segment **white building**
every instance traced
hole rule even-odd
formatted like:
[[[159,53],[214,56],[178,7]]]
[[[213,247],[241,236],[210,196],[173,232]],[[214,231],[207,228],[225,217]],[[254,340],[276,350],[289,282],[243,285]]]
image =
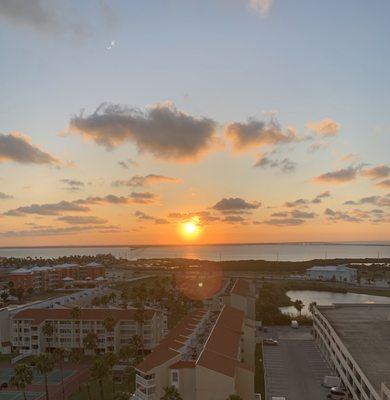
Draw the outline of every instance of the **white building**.
[[[307,275],[308,279],[313,280],[329,281],[346,282],[353,283],[351,282],[356,282],[358,273],[357,269],[351,268],[344,265],[337,266],[315,266],[311,268],[307,269]]]
[[[338,304],[333,306],[318,306],[313,315],[313,328],[314,336],[322,353],[335,373],[340,377],[344,386],[350,391],[353,400],[390,400],[390,347],[389,343],[390,333],[390,305],[372,304]]]

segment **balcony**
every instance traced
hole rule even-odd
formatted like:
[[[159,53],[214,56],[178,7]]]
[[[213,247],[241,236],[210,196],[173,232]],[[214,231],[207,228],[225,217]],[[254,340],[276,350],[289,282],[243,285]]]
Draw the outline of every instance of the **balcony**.
[[[155,386],[155,380],[154,378],[150,379],[146,379],[137,374],[136,377],[136,383],[140,385],[140,386],[147,387]]]
[[[134,394],[132,400],[154,400],[156,399],[154,395],[155,394],[149,394],[149,395],[137,389]]]

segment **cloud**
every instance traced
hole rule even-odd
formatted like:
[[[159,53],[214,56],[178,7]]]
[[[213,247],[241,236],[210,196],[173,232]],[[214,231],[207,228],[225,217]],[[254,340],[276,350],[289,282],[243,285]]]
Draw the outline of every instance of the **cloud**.
[[[4,200],[11,199],[14,197],[3,192],[0,192],[0,200]]]
[[[329,118],[326,118],[318,122],[313,122],[309,121],[306,126],[309,130],[318,135],[324,137],[330,137],[335,136],[339,133],[340,126],[337,122]]]
[[[110,233],[120,232],[122,230],[118,227],[113,225],[102,226],[100,225],[85,225],[80,226],[58,227],[37,227],[34,229],[15,231],[16,230],[0,232],[0,237],[23,237],[46,236],[55,236],[70,235],[82,232],[90,231],[94,232],[105,233],[105,234]]]
[[[168,218],[177,219],[181,220],[183,222],[190,220],[194,218],[198,219],[200,225],[205,224],[211,223],[217,221],[221,220],[220,219],[219,217],[214,215],[207,211],[198,211],[200,212],[179,213],[177,212],[168,214]]]
[[[133,192],[130,194],[130,198],[132,202],[140,204],[147,204],[154,203],[158,198],[155,194],[148,192]]]
[[[241,198],[223,198],[212,207],[215,210],[225,213],[237,213],[248,212],[257,209],[261,206],[261,203],[256,201],[252,202],[248,202]]]
[[[358,223],[363,222],[379,223],[384,222],[389,222],[388,216],[385,215],[384,211],[379,209],[365,210],[355,209],[351,211],[346,212],[327,208],[324,212],[325,216],[332,222],[337,222],[341,221]]]
[[[323,142],[315,142],[310,145],[307,150],[309,154],[317,151],[328,149],[330,147],[329,143]]]
[[[230,224],[243,223],[247,222],[246,221],[243,217],[236,215],[227,215],[222,221]]]
[[[279,123],[276,119],[272,119],[269,121],[262,121],[255,119],[250,119],[245,123],[236,122],[229,124],[225,127],[225,134],[231,141],[233,146],[233,150],[238,151],[243,151],[255,147],[259,147],[267,145],[276,145],[289,143],[298,141],[299,140],[294,129],[290,128],[283,132]]]
[[[304,224],[306,222],[302,219],[294,218],[270,218],[272,219],[265,220],[264,223],[269,225],[280,226],[296,226]]]
[[[298,210],[294,210],[290,212],[291,217],[301,219],[310,219],[315,218],[316,214],[313,212],[306,212]]]
[[[390,177],[390,166],[382,164],[372,168],[362,170],[362,175],[370,179],[381,179]]]
[[[134,214],[135,218],[136,216],[139,221],[152,221],[156,224],[168,224],[170,223],[169,220],[162,218],[158,218],[145,213],[141,211],[135,211]]]
[[[18,133],[14,133],[6,135],[0,133],[0,163],[6,161],[11,161],[24,164],[59,164],[60,161],[48,153],[40,149],[31,143],[30,138],[27,137]]]
[[[87,212],[91,210],[89,206],[99,204],[127,204],[132,202],[137,203],[141,202],[143,195],[145,204],[148,200],[147,197],[153,194],[144,194],[139,194],[131,195],[128,197],[118,196],[110,194],[102,197],[89,197],[84,199],[80,199],[72,201],[61,201],[57,203],[35,204],[20,207],[9,210],[3,214],[9,216],[22,216],[26,214],[33,214],[45,216],[56,216],[68,212]]]
[[[358,200],[349,200],[345,202],[344,201],[344,205],[373,205],[381,207],[390,207],[390,197],[386,196],[381,196],[376,195],[372,196],[369,196],[361,198]]]
[[[73,225],[74,225],[95,224],[97,225],[100,224],[104,224],[108,222],[107,220],[98,217],[92,216],[63,216],[56,219],[60,221]]]
[[[297,164],[287,158],[285,158],[281,160],[277,160],[269,158],[267,154],[263,154],[265,155],[258,155],[258,157],[253,167],[267,168],[267,167],[280,169],[282,172],[287,173],[295,171],[296,167]]]
[[[334,209],[327,208],[324,212],[328,219],[334,222],[340,221],[353,222],[359,222],[359,218],[356,217],[347,212],[332,210]]]
[[[380,182],[377,183],[377,186],[384,188],[390,188],[390,179],[385,179],[387,180],[384,180]]]
[[[361,168],[361,166],[353,166],[349,166],[349,167],[335,171],[325,173],[314,178],[313,181],[317,183],[332,183],[339,184],[346,183],[352,181],[356,179],[357,175]]]
[[[71,7],[64,7],[66,2],[51,0],[47,1],[43,0],[1,0],[0,5],[0,19],[1,20],[13,26],[28,28],[43,34],[70,34],[78,36],[85,36],[88,32],[85,21],[78,21],[77,16]]]
[[[311,203],[316,204],[322,203],[322,201],[323,199],[331,197],[331,195],[329,191],[324,191],[316,196],[311,202]]]
[[[119,161],[118,163],[121,167],[125,169],[129,169],[132,165],[132,167],[136,167],[139,165],[136,162],[131,159],[128,159],[124,161]]]
[[[150,174],[145,176],[135,175],[131,179],[127,180],[118,180],[113,182],[111,186],[118,187],[122,186],[133,187],[140,187],[149,186],[158,183],[177,183],[181,181],[176,178],[169,177],[161,175]]]
[[[34,214],[46,216],[50,216],[59,215],[64,212],[86,212],[91,210],[88,207],[81,205],[76,202],[62,201],[57,203],[33,204],[29,206],[24,206],[14,209],[8,211],[4,213],[4,215],[11,216],[21,216],[25,214]]]
[[[271,214],[271,218],[264,221],[265,224],[277,226],[295,226],[304,224],[307,220],[315,218],[316,214],[313,212],[306,212],[298,210],[293,210],[289,212],[282,211]]]
[[[216,122],[208,118],[197,118],[189,115],[177,109],[171,104],[158,104],[144,111],[134,108],[129,108],[118,105],[108,104],[101,104],[94,113],[88,116],[81,115],[73,117],[70,122],[70,130],[83,135],[96,143],[109,149],[115,148],[127,142],[133,142],[140,152],[152,154],[157,158],[180,162],[196,160],[212,148],[216,135]]]
[[[290,202],[285,202],[284,205],[289,208],[304,206],[308,206],[306,205],[310,202],[309,201],[301,198]]]
[[[273,4],[273,0],[250,0],[250,8],[251,8],[257,11],[261,14],[263,15],[267,15],[269,12]]]
[[[84,183],[78,180],[70,179],[62,179],[59,181],[67,185],[67,190],[72,191],[72,192],[81,190],[85,185]]]

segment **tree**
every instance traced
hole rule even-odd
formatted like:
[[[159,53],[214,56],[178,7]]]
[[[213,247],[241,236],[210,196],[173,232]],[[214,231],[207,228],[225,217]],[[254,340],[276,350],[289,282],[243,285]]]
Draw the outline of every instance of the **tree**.
[[[52,338],[54,334],[54,328],[52,324],[48,321],[46,321],[43,326],[42,329],[42,334],[48,338]],[[45,347],[50,347],[52,346],[47,346],[47,342],[49,341],[46,341]],[[54,342],[53,345],[54,347]]]
[[[300,300],[298,299],[294,301],[293,305],[296,310],[297,310],[300,315],[301,315],[301,312],[304,307],[304,303]]]
[[[93,332],[89,332],[84,338],[83,340],[83,344],[84,348],[91,351],[96,350],[97,344],[97,334]]]
[[[183,400],[183,399],[175,386],[164,387],[164,395],[159,399],[162,400]]]
[[[103,325],[106,330],[106,331],[111,332],[114,330],[116,324],[116,320],[113,317],[109,316],[103,320]]]
[[[72,308],[70,314],[71,314],[71,318],[75,320],[79,319],[81,314],[81,310],[80,307],[76,306]]]
[[[132,353],[134,354],[135,359],[135,363],[137,363],[143,358],[141,357],[140,356],[140,349],[142,352],[142,357],[143,355],[143,343],[141,337],[138,335],[133,335],[131,339],[130,340],[129,345],[132,349]]]
[[[2,299],[3,303],[6,303],[8,299],[9,295],[9,293],[8,292],[4,290],[4,291],[1,292],[0,297]]]
[[[104,386],[103,388],[104,379],[108,376],[109,372],[109,371],[106,364],[102,358],[100,357],[96,357],[90,369],[91,374],[92,378],[96,379],[98,382],[100,390],[100,396],[101,400],[104,400]]]
[[[64,400],[65,398],[64,380],[63,371],[63,363],[65,358],[68,354],[68,352],[63,348],[56,348],[53,353],[53,355],[54,361],[58,363],[60,367],[61,375],[62,395],[62,399]]]
[[[23,400],[27,400],[26,394],[25,390],[27,385],[31,384],[33,379],[33,374],[31,368],[26,364],[17,364],[15,367],[14,371],[15,375],[11,378],[9,382],[10,386],[16,387],[17,389],[22,390],[23,394]]]
[[[68,360],[78,365],[82,360],[83,357],[81,349],[73,348],[72,348],[68,355]],[[79,391],[81,391],[80,380],[79,381]]]
[[[114,400],[129,400],[130,396],[130,393],[126,392],[124,392],[120,391],[122,392],[117,392],[114,396]]]
[[[242,399],[239,395],[233,394],[232,394],[225,400],[242,400]]]
[[[315,310],[315,308],[317,305],[318,304],[314,301],[315,302],[311,302],[309,305],[309,310],[311,314],[314,314]]]
[[[134,314],[134,319],[139,325],[139,333],[141,341],[141,345],[142,355],[144,355],[143,335],[143,325],[145,321],[145,309],[143,307],[136,309],[136,310]]]
[[[44,375],[45,387],[46,396],[46,400],[49,400],[48,381],[48,375],[54,368],[54,360],[51,354],[47,353],[42,353],[35,358],[35,363],[37,371],[41,374]]]
[[[19,287],[17,288],[15,293],[17,298],[20,304],[24,296],[24,289],[21,287]]]

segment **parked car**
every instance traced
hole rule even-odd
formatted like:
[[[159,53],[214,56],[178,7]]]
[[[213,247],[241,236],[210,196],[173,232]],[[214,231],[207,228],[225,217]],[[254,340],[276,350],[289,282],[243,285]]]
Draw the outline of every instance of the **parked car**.
[[[327,397],[330,400],[347,400],[348,398],[348,392],[344,389],[340,387],[332,387],[330,390],[330,392]]]
[[[341,381],[340,377],[336,376],[324,376],[323,383],[321,384],[325,387],[329,388],[336,387],[340,387],[341,383]]]
[[[264,338],[266,339],[263,339],[263,344],[266,345],[271,345],[275,346],[278,345],[278,341],[273,339],[268,338]]]

